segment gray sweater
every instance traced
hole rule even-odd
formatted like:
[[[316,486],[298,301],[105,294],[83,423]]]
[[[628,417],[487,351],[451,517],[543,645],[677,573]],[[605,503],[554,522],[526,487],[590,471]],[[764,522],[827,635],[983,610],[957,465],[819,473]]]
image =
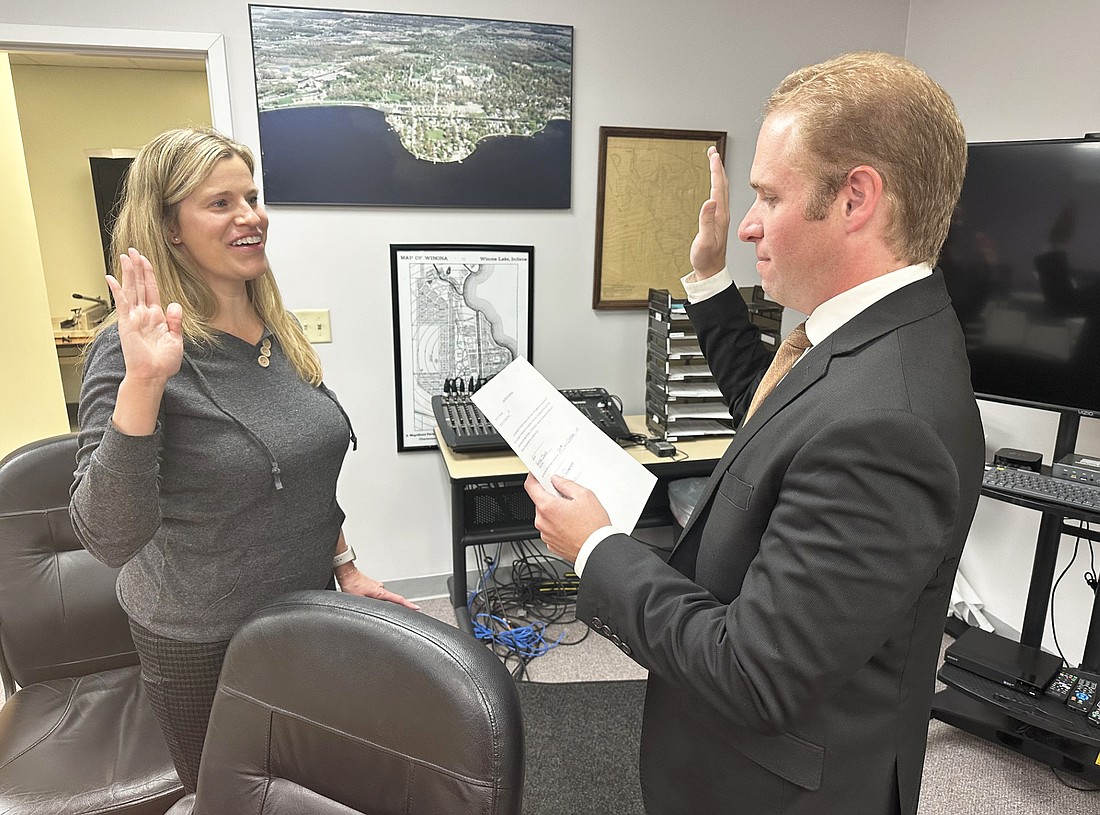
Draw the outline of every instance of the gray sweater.
[[[332,559],[344,515],[336,500],[336,484],[349,441],[350,423],[333,395],[324,385],[315,388],[299,378],[272,336],[270,366],[259,365],[260,347],[226,334],[212,348],[188,343],[180,372],[167,383],[156,431],[150,436],[126,436],[113,427],[111,419],[125,366],[116,327],[99,335],[87,354],[79,409],[80,441],[70,512],[78,536],[87,550],[110,566],[121,567],[117,585],[118,598],[131,618],[157,634],[179,640],[205,642],[229,639],[247,616],[271,599],[290,590],[326,587],[332,578]]]

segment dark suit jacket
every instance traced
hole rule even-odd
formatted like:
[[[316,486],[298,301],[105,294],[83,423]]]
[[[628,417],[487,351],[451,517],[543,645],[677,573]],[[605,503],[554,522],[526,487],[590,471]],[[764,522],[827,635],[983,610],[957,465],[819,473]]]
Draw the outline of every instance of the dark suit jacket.
[[[641,750],[642,785],[648,813],[661,814],[879,815],[916,812],[937,658],[953,579],[979,494],[984,455],[983,434],[959,327],[939,272],[878,301],[807,353],[737,435],[710,479],[667,565],[627,535],[613,535],[595,549],[584,568],[577,615],[620,646],[650,671]],[[721,387],[742,388],[761,374],[755,352],[725,360],[721,349],[746,348],[747,317],[735,287],[688,309]],[[741,393],[726,391],[730,404],[740,401]]]

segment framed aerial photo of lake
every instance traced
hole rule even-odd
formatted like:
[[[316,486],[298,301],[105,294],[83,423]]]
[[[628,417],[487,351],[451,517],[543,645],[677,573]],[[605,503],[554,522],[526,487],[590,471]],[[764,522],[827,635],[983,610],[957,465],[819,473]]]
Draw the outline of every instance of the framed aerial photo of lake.
[[[518,209],[567,209],[571,207],[572,81],[573,30],[571,26],[458,17],[249,5],[265,200],[269,204],[307,204]]]
[[[689,256],[691,243],[698,231],[698,217],[701,205],[710,196],[710,174],[707,150],[713,144],[724,159],[727,133],[714,131],[601,127],[599,133],[596,242],[593,309],[646,309],[651,288],[683,293],[678,280],[691,271]]]
[[[437,448],[432,396],[445,394],[448,383],[470,393],[519,356],[531,359],[534,247],[511,245],[394,244],[390,246],[397,409],[397,451]]]

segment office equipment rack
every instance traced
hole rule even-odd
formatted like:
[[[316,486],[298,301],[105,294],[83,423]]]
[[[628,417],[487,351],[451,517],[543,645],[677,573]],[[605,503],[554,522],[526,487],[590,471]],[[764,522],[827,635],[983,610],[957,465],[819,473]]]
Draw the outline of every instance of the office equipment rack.
[[[733,436],[734,430],[730,414],[699,346],[698,340],[686,312],[686,299],[675,298],[665,289],[650,289],[648,300],[646,395],[646,412],[647,428],[652,434],[671,442],[711,436]],[[782,307],[765,299],[760,286],[740,290],[749,307],[750,319],[762,330],[762,340],[773,349],[778,347]]]
[[[1085,722],[1084,716],[1068,720],[1052,713],[1049,703],[996,683],[987,682],[951,664],[943,665],[938,676],[947,687],[934,696],[932,717],[1095,784],[1100,784],[1100,728]],[[1020,639],[1022,646],[1041,648],[1049,601],[1053,589],[1058,550],[1063,534],[1100,543],[1100,531],[1065,523],[1066,519],[1089,523],[1100,523],[1100,510],[1070,507],[1023,494],[1012,494],[983,485],[982,496],[1042,512]],[[1100,674],[1100,592],[1096,592],[1080,667],[1085,673]],[[1054,451],[1055,462],[1075,449],[1081,416],[1073,412],[1061,411]]]

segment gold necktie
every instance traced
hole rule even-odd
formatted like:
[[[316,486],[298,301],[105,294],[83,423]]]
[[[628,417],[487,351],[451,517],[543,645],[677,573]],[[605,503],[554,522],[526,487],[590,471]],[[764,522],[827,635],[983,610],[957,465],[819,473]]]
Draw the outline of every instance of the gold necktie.
[[[805,332],[805,321],[794,328],[783,341],[777,350],[772,362],[755,392],[745,417],[744,422],[748,420],[788,372],[803,352],[812,346]]]

